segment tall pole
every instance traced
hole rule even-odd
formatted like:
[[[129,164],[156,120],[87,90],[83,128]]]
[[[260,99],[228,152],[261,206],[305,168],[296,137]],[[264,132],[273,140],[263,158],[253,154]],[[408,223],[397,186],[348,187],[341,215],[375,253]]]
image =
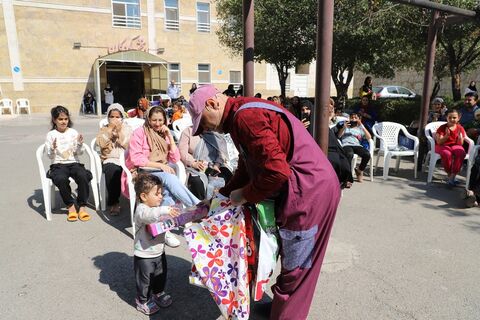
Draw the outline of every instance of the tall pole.
[[[431,99],[432,85],[433,74],[435,57],[436,50],[436,46],[439,12],[434,10],[432,14],[432,19],[430,23],[428,31],[428,35],[426,57],[426,64],[425,68],[423,88],[421,104],[421,109],[418,133],[418,136],[421,137],[428,120],[429,107]]]
[[[243,96],[254,96],[254,0],[243,0],[243,33],[244,37],[243,68]]]
[[[315,139],[326,155],[328,151],[328,135],[329,131],[328,120],[328,106],[330,95],[332,60],[333,27],[334,5],[334,0],[318,0],[317,39],[315,97],[314,127]]]

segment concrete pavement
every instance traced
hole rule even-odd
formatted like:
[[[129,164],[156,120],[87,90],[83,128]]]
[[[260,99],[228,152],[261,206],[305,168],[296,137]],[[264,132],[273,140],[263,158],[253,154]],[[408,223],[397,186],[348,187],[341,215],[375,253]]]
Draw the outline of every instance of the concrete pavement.
[[[381,168],[373,182],[356,183],[352,189],[344,192],[310,314],[309,319],[480,319],[480,276],[478,271],[480,264],[480,208],[464,209],[460,188],[448,189],[438,180],[443,177],[441,170],[437,170],[435,183],[426,186],[426,174],[421,174],[418,180],[413,180],[413,163],[403,160],[398,175],[391,170],[392,177],[387,181],[381,180]],[[135,293],[132,265],[132,243],[128,212],[124,210],[120,217],[111,217],[100,212],[93,215],[90,222],[67,223],[65,211],[56,209],[50,222],[45,220],[40,182],[34,151],[42,143],[49,128],[49,115],[23,115],[15,117],[0,117],[0,170],[1,174],[0,195],[0,249],[3,254],[0,260],[0,319],[148,319],[133,308]],[[188,284],[189,255],[183,238],[181,248],[167,250],[169,267],[169,289],[174,299],[174,304],[150,319],[216,319],[220,314],[206,290]],[[89,143],[98,130],[98,117],[73,116],[75,127]]]

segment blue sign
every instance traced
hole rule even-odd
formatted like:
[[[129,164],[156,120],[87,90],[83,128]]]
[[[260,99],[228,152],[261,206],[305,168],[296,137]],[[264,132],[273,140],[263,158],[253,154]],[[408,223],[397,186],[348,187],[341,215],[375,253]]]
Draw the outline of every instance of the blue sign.
[[[222,70],[218,70],[217,73],[218,75],[222,75],[223,71]]]
[[[13,70],[15,73],[19,73],[21,69],[20,68],[19,66],[15,66],[14,65]]]

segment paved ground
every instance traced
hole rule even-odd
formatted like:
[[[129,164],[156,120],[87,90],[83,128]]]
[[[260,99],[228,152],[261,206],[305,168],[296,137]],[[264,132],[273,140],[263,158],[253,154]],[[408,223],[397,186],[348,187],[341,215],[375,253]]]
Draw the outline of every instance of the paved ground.
[[[385,182],[378,176],[375,181],[356,184],[352,189],[345,192],[340,206],[309,319],[480,319],[480,245],[480,208],[464,209],[460,195],[461,188],[450,190],[440,183],[441,172],[437,171],[437,182],[426,186],[424,173],[417,181],[413,179],[413,164],[405,160],[399,173]],[[111,218],[99,212],[90,222],[67,223],[65,211],[56,210],[50,223],[45,220],[40,182],[34,151],[42,143],[49,128],[48,115],[34,116],[0,117],[0,170],[1,174],[0,195],[0,251],[4,254],[0,261],[0,319],[147,319],[133,308],[134,286],[132,267],[132,243],[127,211],[119,217]],[[188,284],[187,275],[190,263],[184,240],[180,248],[168,250],[169,276],[169,288],[175,300],[171,307],[152,319],[215,319],[220,315],[207,291]],[[90,142],[97,130],[98,118],[78,117],[74,118],[76,128]]]

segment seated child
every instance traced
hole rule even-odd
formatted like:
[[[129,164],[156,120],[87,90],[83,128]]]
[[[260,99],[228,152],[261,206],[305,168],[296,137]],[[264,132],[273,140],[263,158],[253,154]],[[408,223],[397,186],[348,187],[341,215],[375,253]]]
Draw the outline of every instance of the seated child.
[[[68,212],[67,220],[73,222],[78,220],[85,221],[91,220],[90,214],[86,212],[86,207],[89,196],[89,184],[92,179],[92,173],[84,167],[77,157],[83,153],[83,136],[73,129],[68,109],[62,106],[56,106],[51,109],[51,117],[52,129],[48,133],[46,139],[45,146],[48,156],[53,161],[46,176],[51,179],[54,185],[59,189],[61,197],[67,208]],[[76,200],[72,195],[69,178],[73,178],[78,187]]]
[[[337,137],[341,140],[342,146],[351,163],[354,154],[357,154],[361,159],[361,163],[355,170],[358,182],[363,182],[363,173],[370,159],[370,154],[368,150],[361,145],[362,140],[368,140],[372,138],[369,132],[362,123],[361,118],[357,114],[353,113],[350,116],[350,121],[346,121],[340,126],[341,123],[337,124],[336,129]]]
[[[156,176],[149,174],[139,174],[136,179],[135,188],[138,203],[135,212],[134,269],[135,274],[137,295],[136,300],[136,306],[137,310],[147,315],[153,314],[159,311],[159,307],[168,307],[172,302],[171,296],[164,291],[166,285],[167,273],[167,262],[164,250],[165,245],[165,234],[161,234],[155,237],[149,234],[147,230],[146,225],[157,222],[168,216],[173,217],[178,216],[179,212],[176,208],[167,206],[160,206],[163,197],[161,180]]]
[[[447,111],[447,123],[438,128],[435,135],[435,152],[440,154],[444,168],[448,176],[447,184],[453,187],[459,183],[455,178],[461,169],[464,158],[465,160],[466,153],[463,147],[464,140],[466,133],[464,129],[459,122],[460,117],[458,112],[455,108],[451,110]]]

